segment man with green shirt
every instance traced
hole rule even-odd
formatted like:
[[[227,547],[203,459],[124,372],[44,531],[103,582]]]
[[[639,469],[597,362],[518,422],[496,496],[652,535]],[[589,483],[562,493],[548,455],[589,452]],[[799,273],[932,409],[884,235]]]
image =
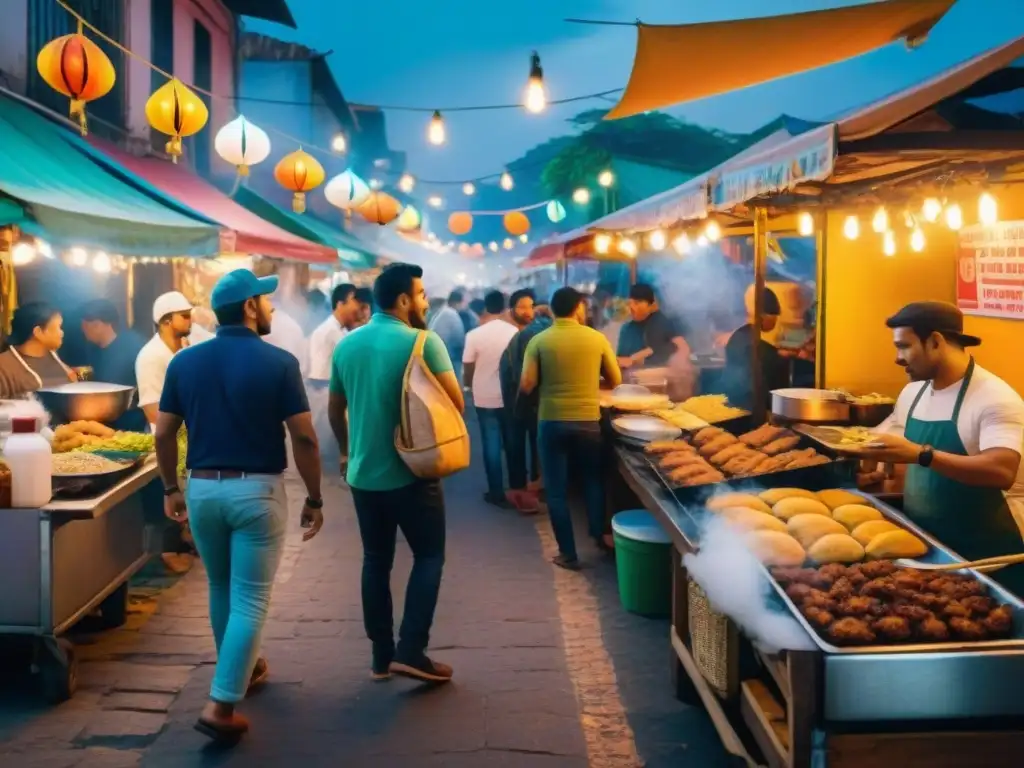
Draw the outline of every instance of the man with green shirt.
[[[420,266],[397,263],[386,267],[374,283],[375,312],[368,323],[344,336],[333,351],[328,416],[343,457],[347,457],[347,480],[351,489],[363,544],[362,597],[365,630],[373,645],[372,677],[383,681],[393,673],[423,681],[444,682],[452,677],[452,668],[425,656],[443,571],[445,544],[445,509],[440,481],[416,479],[393,445],[400,420],[404,373],[419,333],[428,333],[423,352],[424,360],[461,413],[464,407],[463,395],[446,348],[438,335],[426,330],[427,299]],[[414,557],[397,648],[394,642],[390,578],[399,528],[409,544]]]
[[[580,567],[567,498],[569,456],[575,457],[586,480],[584,489],[589,532],[599,547],[604,549],[604,488],[601,476],[602,457],[599,394],[601,376],[609,387],[618,386],[623,379],[614,352],[604,334],[586,326],[586,305],[584,295],[569,286],[554,292],[550,306],[555,319],[552,327],[531,339],[526,349],[520,390],[529,396],[539,385],[538,447],[551,523],[561,553],[552,561],[559,567],[576,570]]]

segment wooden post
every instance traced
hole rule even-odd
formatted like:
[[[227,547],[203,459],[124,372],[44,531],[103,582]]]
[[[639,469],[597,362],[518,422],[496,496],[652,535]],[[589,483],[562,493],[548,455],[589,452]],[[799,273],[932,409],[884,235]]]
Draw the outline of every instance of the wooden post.
[[[828,211],[823,211],[816,218],[816,291],[817,299],[815,329],[815,386],[819,388],[826,388],[826,299],[827,277],[828,247]]]
[[[767,265],[768,243],[768,222],[766,209],[759,207],[754,210],[753,222],[754,226],[753,244],[754,248],[754,287],[753,340],[751,357],[753,385],[752,419],[754,427],[763,424],[767,417],[766,400],[767,394],[761,364],[760,347]]]

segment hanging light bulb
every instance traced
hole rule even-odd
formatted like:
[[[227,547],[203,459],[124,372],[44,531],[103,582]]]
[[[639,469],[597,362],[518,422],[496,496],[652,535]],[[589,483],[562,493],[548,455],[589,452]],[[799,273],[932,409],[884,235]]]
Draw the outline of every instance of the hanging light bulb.
[[[883,251],[886,256],[891,257],[895,255],[896,251],[896,242],[894,234],[892,231],[886,231],[883,236]]]
[[[920,252],[924,250],[926,243],[925,236],[920,227],[916,227],[911,234],[910,243],[911,249],[915,252]]]
[[[84,266],[88,260],[88,255],[84,248],[76,248],[70,249],[70,261],[73,266]]]
[[[431,195],[428,199],[428,203],[431,207],[438,208],[442,207],[443,201],[441,197],[437,195]]]
[[[945,214],[946,224],[948,228],[955,231],[961,229],[963,225],[963,215],[962,210],[959,204],[954,203],[946,207]]]
[[[590,202],[591,196],[589,189],[582,187],[573,191],[572,198],[574,203],[581,205],[585,205]]]
[[[382,181],[376,178],[371,178],[369,185],[372,190],[379,190],[382,186]]]
[[[36,249],[32,244],[25,242],[20,242],[13,247],[11,254],[12,262],[15,266],[23,266],[29,264],[35,259],[36,253]]]
[[[807,212],[799,213],[798,220],[798,233],[802,236],[806,237],[812,235],[814,231],[814,220],[812,215]]]
[[[978,213],[979,221],[982,225],[991,226],[997,223],[998,219],[998,211],[996,199],[987,191],[980,195],[978,203]]]
[[[36,238],[35,243],[35,247],[38,254],[44,258],[49,259],[55,258],[51,245],[44,240]]]
[[[501,189],[505,191],[509,191],[513,189],[514,185],[514,181],[512,176],[507,170],[501,174],[499,182]]]
[[[618,247],[619,252],[624,255],[630,257],[634,257],[637,255],[638,249],[635,241],[627,236],[619,240]]]
[[[412,192],[415,186],[415,178],[411,175],[405,172],[401,177],[398,184],[399,190],[407,194]]]
[[[721,238],[722,234],[721,228],[717,221],[711,219],[705,227],[704,234],[709,242],[716,242]]]
[[[942,203],[936,198],[931,197],[924,200],[922,207],[922,215],[925,220],[932,223],[937,221],[942,211]]]
[[[845,237],[850,240],[855,240],[859,237],[860,231],[859,219],[855,216],[851,215],[844,220],[843,231]]]
[[[488,246],[490,251],[495,252],[497,252],[499,248],[498,243],[495,241],[491,241]]]
[[[344,134],[339,132],[332,137],[331,148],[333,152],[340,154],[344,154],[347,150],[347,140]]]
[[[429,143],[438,146],[443,145],[446,140],[446,133],[445,124],[442,116],[439,111],[434,111],[428,126],[427,136]]]
[[[648,240],[651,249],[655,251],[660,251],[664,249],[666,245],[666,236],[664,232],[659,229],[650,233]]]
[[[474,195],[476,191],[475,185],[471,182],[467,182],[463,184],[462,190],[465,195],[470,196]]]
[[[547,97],[539,55],[534,51],[531,56],[529,77],[525,95],[524,105],[529,112],[536,114],[542,112],[547,106]]]
[[[609,170],[603,170],[598,176],[598,182],[601,187],[606,188],[611,187],[614,182],[614,174]]]
[[[887,211],[884,207],[879,207],[875,213],[872,220],[872,227],[873,231],[879,234],[883,234],[888,230],[889,224],[889,219]]]
[[[673,239],[672,245],[677,254],[681,256],[690,253],[692,245],[689,237],[685,232]]]
[[[107,253],[100,251],[95,254],[92,263],[92,268],[99,273],[109,273],[111,270],[111,259]]]
[[[607,254],[610,248],[611,242],[611,237],[606,234],[598,234],[594,239],[594,248],[596,253],[601,254]]]
[[[524,244],[528,242],[528,235],[524,233],[519,236],[520,243],[524,243]]]
[[[514,241],[510,238],[506,238],[503,242],[503,247],[507,250],[511,250],[514,246]]]
[[[703,248],[709,245],[709,240],[708,238],[704,233],[698,236],[696,242],[697,246]]]

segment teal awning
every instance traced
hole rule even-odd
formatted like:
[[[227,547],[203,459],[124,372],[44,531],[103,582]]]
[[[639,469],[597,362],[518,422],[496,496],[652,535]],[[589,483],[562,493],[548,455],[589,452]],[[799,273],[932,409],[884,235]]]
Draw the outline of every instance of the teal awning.
[[[59,249],[78,247],[94,248],[125,256],[215,257],[220,251],[220,228],[211,221],[192,215],[173,199],[159,194],[147,185],[145,190],[108,172],[83,151],[84,141],[77,135],[13,99],[0,96],[0,224],[15,224]]]
[[[299,237],[336,249],[339,259],[346,268],[355,270],[373,268],[376,263],[376,256],[364,246],[360,240],[351,235],[313,218],[310,214],[301,215],[275,205],[247,187],[239,186],[233,195],[235,201],[253,213],[286,231]]]

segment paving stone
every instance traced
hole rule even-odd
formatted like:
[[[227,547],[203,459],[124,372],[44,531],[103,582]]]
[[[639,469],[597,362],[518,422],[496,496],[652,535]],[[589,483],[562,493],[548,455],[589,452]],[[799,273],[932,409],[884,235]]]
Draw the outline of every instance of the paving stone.
[[[581,732],[578,716],[564,717],[544,712],[522,713],[492,712],[488,709],[486,742],[488,749],[570,756],[587,755],[587,745]]]
[[[168,711],[175,698],[174,694],[162,693],[114,691],[106,696],[101,703],[104,708],[110,710],[124,710],[157,713],[164,713]]]
[[[133,768],[141,764],[143,754],[142,750],[126,749],[116,749],[100,747],[92,747],[82,750],[83,756],[79,762],[74,763],[74,768]]]
[[[91,718],[88,725],[78,737],[76,741],[83,746],[119,746],[127,749],[144,747],[153,741],[163,728],[167,720],[166,714],[143,712],[113,711],[105,711],[96,714]]]

